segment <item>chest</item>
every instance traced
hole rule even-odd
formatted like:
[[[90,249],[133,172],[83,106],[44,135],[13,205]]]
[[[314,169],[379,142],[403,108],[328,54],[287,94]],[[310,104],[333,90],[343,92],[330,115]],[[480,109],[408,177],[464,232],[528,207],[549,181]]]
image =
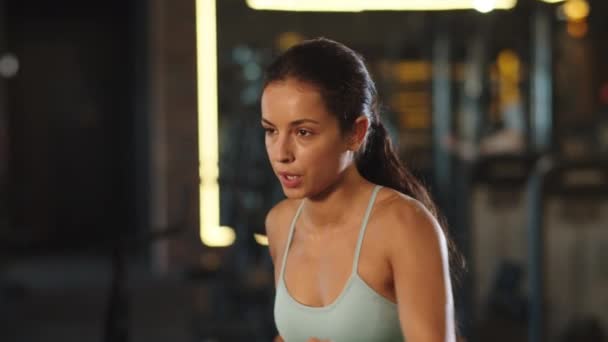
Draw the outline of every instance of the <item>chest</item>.
[[[383,244],[368,230],[361,241],[360,249],[356,250],[360,235],[358,229],[349,229],[337,234],[317,239],[313,239],[295,231],[291,244],[287,250],[283,279],[287,290],[294,299],[302,304],[315,307],[320,307],[330,305],[337,299],[347,286],[353,277],[358,277],[372,289],[380,295],[394,301],[395,297],[392,274]]]

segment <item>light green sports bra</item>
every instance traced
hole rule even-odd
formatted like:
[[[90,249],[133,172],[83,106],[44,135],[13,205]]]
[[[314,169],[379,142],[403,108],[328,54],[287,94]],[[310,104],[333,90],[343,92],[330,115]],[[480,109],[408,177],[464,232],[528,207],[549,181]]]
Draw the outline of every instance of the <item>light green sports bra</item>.
[[[285,250],[276,292],[274,311],[275,321],[280,335],[287,342],[306,342],[309,338],[328,339],[334,342],[383,342],[404,341],[399,322],[396,304],[380,295],[362,280],[358,274],[358,263],[360,251],[367,223],[377,194],[381,186],[375,186],[369,202],[360,231],[355,253],[351,274],[341,293],[333,303],[322,307],[315,307],[302,304],[293,298],[289,293],[285,285],[284,274],[287,256],[295,228],[296,222],[301,212],[303,205],[302,201],[291,223],[290,231]]]

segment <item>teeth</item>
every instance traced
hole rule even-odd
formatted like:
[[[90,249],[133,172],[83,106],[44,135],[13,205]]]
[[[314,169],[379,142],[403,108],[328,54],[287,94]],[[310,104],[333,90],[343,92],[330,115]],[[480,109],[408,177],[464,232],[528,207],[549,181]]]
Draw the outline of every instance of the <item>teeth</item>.
[[[289,176],[289,175],[285,177],[289,180],[293,180],[297,178],[297,176]]]

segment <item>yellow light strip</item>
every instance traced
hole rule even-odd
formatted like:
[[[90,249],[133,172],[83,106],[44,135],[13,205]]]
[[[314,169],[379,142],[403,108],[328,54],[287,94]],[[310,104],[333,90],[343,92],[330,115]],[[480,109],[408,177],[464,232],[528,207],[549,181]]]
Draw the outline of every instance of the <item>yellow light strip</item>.
[[[255,233],[254,236],[255,241],[260,245],[264,246],[268,246],[268,240],[267,236],[260,234]]]
[[[249,7],[256,10],[300,11],[337,12],[348,12],[377,11],[381,10],[388,11],[422,11],[445,10],[472,9],[479,9],[482,2],[482,8],[501,9],[512,9],[516,4],[518,0],[245,0]]]
[[[218,116],[217,55],[216,0],[196,0],[196,29],[197,63],[198,139],[199,161],[199,191],[200,237],[203,244],[210,247],[225,247],[233,244],[236,236],[233,229],[219,226],[219,186],[218,182],[219,174],[218,129]]]

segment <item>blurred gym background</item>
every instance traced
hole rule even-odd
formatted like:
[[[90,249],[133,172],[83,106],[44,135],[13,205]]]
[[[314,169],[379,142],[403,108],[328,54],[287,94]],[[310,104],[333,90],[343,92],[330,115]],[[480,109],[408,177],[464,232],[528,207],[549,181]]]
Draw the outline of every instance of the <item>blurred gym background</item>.
[[[608,327],[608,5],[606,0],[456,0],[348,1],[174,0],[74,1],[1,0],[0,5],[0,341],[74,341],[270,341],[276,333],[272,317],[273,277],[264,235],[264,214],[284,196],[267,163],[259,119],[262,70],[277,54],[303,39],[322,36],[344,42],[364,55],[379,87],[385,122],[404,162],[429,186],[448,221],[449,228],[468,263],[468,272],[461,276],[456,289],[459,325],[465,341],[607,341]]]

